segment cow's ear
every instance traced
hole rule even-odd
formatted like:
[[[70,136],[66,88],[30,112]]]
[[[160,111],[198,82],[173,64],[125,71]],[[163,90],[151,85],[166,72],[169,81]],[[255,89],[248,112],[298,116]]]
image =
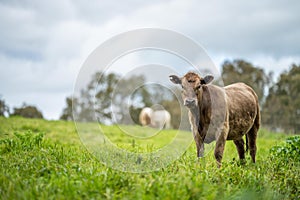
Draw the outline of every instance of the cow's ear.
[[[201,83],[202,85],[211,83],[214,78],[212,75],[209,75],[205,76],[205,77],[201,79]]]
[[[170,75],[169,77],[170,81],[174,83],[175,84],[181,84],[181,80],[178,76],[174,75]]]

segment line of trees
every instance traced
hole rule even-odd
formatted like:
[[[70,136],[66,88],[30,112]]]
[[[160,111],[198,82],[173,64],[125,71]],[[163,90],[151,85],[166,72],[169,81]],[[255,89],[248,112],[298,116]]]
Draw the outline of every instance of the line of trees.
[[[62,112],[60,119],[65,120],[74,120],[74,115],[78,121],[97,121],[101,123],[135,124],[139,123],[138,119],[140,111],[144,107],[150,107],[158,103],[171,113],[172,119],[171,123],[174,128],[178,128],[180,122],[183,128],[189,129],[188,120],[183,122],[181,120],[182,114],[186,115],[186,109],[181,111],[177,97],[169,90],[157,84],[145,85],[145,77],[141,75],[135,75],[123,80],[119,75],[114,73],[104,74],[98,72],[93,75],[88,85],[76,96],[66,98],[66,105]],[[291,133],[300,133],[300,65],[292,64],[289,70],[282,72],[275,82],[272,73],[267,74],[263,69],[243,60],[234,60],[232,61],[225,61],[222,66],[222,79],[225,85],[237,82],[243,82],[249,85],[255,90],[258,95],[261,109],[263,126],[275,131],[283,131]],[[43,118],[42,112],[34,106],[25,104],[18,108],[14,107],[12,113],[4,100],[0,95],[0,116],[21,116],[29,118]],[[216,80],[214,84],[220,84],[221,80]],[[180,92],[178,88],[177,93],[180,97]],[[136,85],[142,85],[138,88],[135,88]]]
[[[269,126],[272,130],[282,129],[287,132],[298,133],[300,132],[300,65],[293,64],[289,71],[283,72],[280,76],[278,81],[269,88],[269,92],[265,102],[263,106],[263,110],[262,114],[263,118],[263,123]]]
[[[266,89],[270,87],[272,84],[273,77],[273,73],[271,71],[268,75],[261,67],[256,67],[250,63],[243,60],[235,60],[231,62],[229,61],[225,61],[222,66],[222,79],[224,83],[225,86],[236,82],[243,82],[252,87],[255,91],[258,96],[260,106],[263,106],[265,99],[266,95]]]
[[[106,74],[102,74],[98,72],[94,75],[86,88],[82,90],[80,95],[73,98],[69,97],[66,98],[66,105],[61,116],[62,120],[73,120],[73,111],[80,121],[97,121],[101,123],[116,123],[127,124],[138,123],[138,114],[143,107],[155,104],[160,104],[171,113],[172,119],[171,123],[174,128],[178,128],[181,118],[182,113],[176,96],[169,91],[165,87],[144,86],[132,91],[132,87],[136,85],[142,85],[146,78],[141,75],[118,81],[121,77],[114,73]],[[289,70],[282,73],[277,81],[274,82],[272,72],[268,74],[260,67],[255,66],[249,62],[242,60],[234,60],[232,61],[225,61],[222,66],[222,79],[225,85],[237,82],[243,82],[251,86],[256,92],[259,99],[262,115],[262,122],[264,126],[275,131],[282,131],[295,133],[300,131],[300,65],[292,64]],[[183,127],[189,128],[189,124],[184,124]],[[220,83],[220,80],[215,80],[216,84]],[[129,114],[125,112],[129,110]]]
[[[96,121],[107,124],[115,123],[122,124],[139,124],[139,113],[143,107],[151,107],[152,105],[159,104],[163,106],[168,110],[169,106],[175,104],[177,108],[180,104],[176,101],[172,92],[158,84],[145,84],[146,81],[144,75],[134,75],[127,78],[122,78],[118,75],[114,73],[105,74],[97,71],[92,77],[86,88],[82,89],[79,95],[66,98],[66,107],[64,108],[60,119],[65,120],[73,120],[85,122]],[[174,121],[174,128],[178,128],[178,121],[176,117],[173,117]]]

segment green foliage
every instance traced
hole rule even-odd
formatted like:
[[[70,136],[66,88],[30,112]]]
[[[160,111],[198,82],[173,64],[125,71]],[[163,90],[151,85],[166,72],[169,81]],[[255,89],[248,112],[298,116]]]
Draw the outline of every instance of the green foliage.
[[[274,134],[263,130],[259,132],[258,144],[257,163],[252,165],[248,154],[246,164],[242,165],[237,160],[237,154],[234,144],[228,140],[225,147],[224,161],[221,169],[216,168],[212,150],[204,159],[196,159],[194,144],[176,161],[160,171],[141,174],[137,174],[115,171],[103,165],[83,147],[77,134],[73,123],[61,121],[48,121],[35,119],[13,118],[8,119],[0,117],[0,173],[0,193],[1,199],[299,199],[299,181],[300,171],[299,162],[294,159],[283,161],[284,156],[279,156],[270,152],[271,147],[282,143],[285,139],[283,134]],[[106,131],[112,133],[111,139],[121,147],[133,151],[148,151],[146,142],[142,143],[134,142],[123,135],[116,126],[105,126]],[[286,145],[289,151],[299,146],[299,135],[296,139],[288,139]],[[164,143],[164,137],[160,137],[161,144],[151,143],[151,148],[155,149]],[[92,131],[90,124],[82,124],[88,132]],[[166,136],[172,134],[172,130],[164,131]],[[139,131],[138,127],[131,127],[133,131]]]
[[[270,149],[270,153],[269,158],[272,164],[268,167],[269,173],[273,175],[270,179],[271,183],[276,183],[276,187],[274,187],[274,190],[283,193],[283,191],[290,194],[290,198],[296,199],[300,199],[300,189],[299,191],[300,183],[300,135],[297,136],[289,137],[284,144],[275,146]]]
[[[12,114],[10,115],[13,116],[21,116],[25,118],[41,118],[42,120],[43,116],[42,113],[34,106],[24,104],[24,105],[19,108],[14,108],[14,110]]]
[[[291,160],[293,161],[300,162],[300,136],[294,136],[286,139],[286,143],[283,145],[273,147],[270,151],[272,158],[274,158],[286,161],[287,162]]]

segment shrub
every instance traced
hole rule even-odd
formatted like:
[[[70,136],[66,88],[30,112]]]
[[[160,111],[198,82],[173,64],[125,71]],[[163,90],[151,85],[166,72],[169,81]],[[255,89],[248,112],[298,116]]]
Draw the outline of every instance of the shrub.
[[[298,162],[300,162],[300,135],[298,135],[296,136],[290,137],[286,139],[286,143],[284,144],[285,145],[275,146],[272,148],[270,150],[271,157],[280,159],[288,161],[288,160],[292,160]]]
[[[300,193],[299,189],[300,181],[299,183],[300,177],[300,169],[299,171],[300,163],[300,135],[297,136],[289,137],[284,144],[279,146],[275,146],[270,149],[270,162],[268,166],[268,173],[271,174],[270,180],[272,183],[273,190],[285,196],[281,199],[300,199]]]

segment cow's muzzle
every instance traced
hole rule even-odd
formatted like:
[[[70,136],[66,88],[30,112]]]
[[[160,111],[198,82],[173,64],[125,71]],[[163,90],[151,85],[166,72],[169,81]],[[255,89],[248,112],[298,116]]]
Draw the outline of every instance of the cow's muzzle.
[[[196,100],[194,99],[187,99],[184,101],[184,105],[188,107],[192,107],[196,106]]]

